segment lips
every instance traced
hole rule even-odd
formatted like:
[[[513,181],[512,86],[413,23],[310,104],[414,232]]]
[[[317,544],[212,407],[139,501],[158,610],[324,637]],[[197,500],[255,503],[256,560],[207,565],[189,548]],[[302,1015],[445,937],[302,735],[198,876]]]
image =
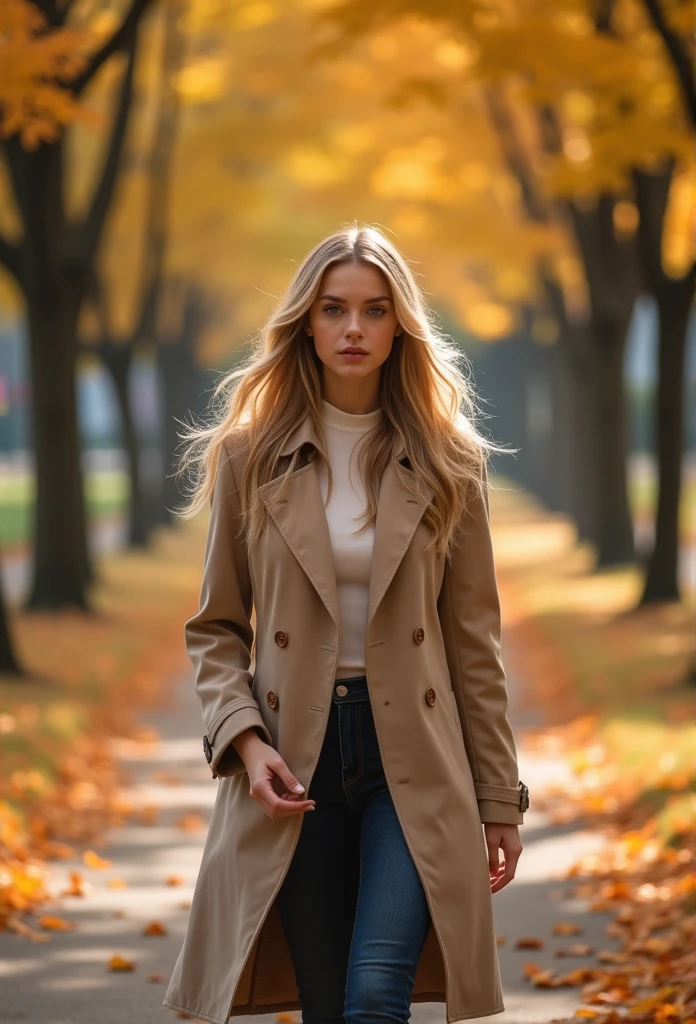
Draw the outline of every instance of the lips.
[[[341,350],[340,354],[368,354],[366,350],[358,347],[347,347]]]

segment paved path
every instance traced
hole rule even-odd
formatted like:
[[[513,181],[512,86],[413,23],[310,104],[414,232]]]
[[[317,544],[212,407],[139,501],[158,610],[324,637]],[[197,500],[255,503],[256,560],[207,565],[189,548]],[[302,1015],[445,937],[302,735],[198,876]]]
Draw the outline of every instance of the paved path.
[[[55,864],[53,892],[62,889],[72,868],[78,869],[95,887],[87,898],[67,897],[56,912],[78,924],[76,932],[52,934],[50,943],[37,944],[0,932],[0,1020],[47,1024],[159,1024],[178,1019],[174,1013],[161,1005],[165,984],[146,981],[150,972],[168,977],[179,950],[188,913],[181,903],[190,899],[201,856],[204,831],[185,832],[174,824],[182,815],[197,812],[206,820],[217,791],[202,754],[200,712],[188,677],[172,688],[169,706],[146,720],[160,732],[161,743],[150,749],[122,742],[118,752],[132,780],[132,799],[142,806],[153,803],[161,810],[154,824],[134,824],[109,832],[109,845],[98,850],[114,864],[107,872],[86,868],[81,861]],[[577,989],[538,990],[522,979],[522,965],[528,960],[564,969],[594,962],[590,959],[556,959],[552,951],[572,941],[588,942],[600,948],[615,948],[602,933],[607,914],[587,914],[584,905],[561,895],[569,886],[553,877],[582,853],[598,845],[593,835],[551,825],[541,813],[529,810],[522,832],[524,849],[515,881],[493,897],[497,932],[508,940],[499,950],[504,982],[506,1012],[494,1016],[506,1024],[537,1024],[572,1014],[579,1002]],[[551,775],[564,770],[561,764],[533,759],[520,750],[521,774],[533,793]],[[413,1004],[412,1023],[444,1022],[444,1004]],[[572,940],[550,936],[551,925],[559,920],[577,920],[585,933]],[[134,960],[138,966],[132,974],[108,972],[106,963],[114,952]],[[532,934],[547,941],[543,951],[517,951],[512,948],[518,936]],[[511,715],[517,729],[535,722],[525,714],[511,685]],[[143,937],[141,928],[153,919],[164,923],[169,933],[163,937]],[[128,889],[107,889],[107,879],[116,876],[127,880]],[[169,874],[181,875],[185,883],[176,889],[164,883]],[[259,1024],[272,1024],[275,1016],[255,1016]]]

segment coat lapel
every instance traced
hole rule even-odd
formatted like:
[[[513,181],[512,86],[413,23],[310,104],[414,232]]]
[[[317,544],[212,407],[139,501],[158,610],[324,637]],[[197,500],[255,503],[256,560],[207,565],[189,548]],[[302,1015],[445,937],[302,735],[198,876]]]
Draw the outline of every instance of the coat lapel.
[[[340,617],[335,573],[329,529],[313,452],[309,462],[295,471],[282,498],[276,499],[282,478],[275,478],[260,487],[259,494],[275,524],[306,574],[338,627]],[[402,479],[411,471],[404,467],[397,468],[397,463],[405,454],[405,448],[398,444],[383,474],[379,492],[369,584],[368,607],[368,624],[372,618],[398,568],[428,503],[435,492],[429,490],[421,500],[414,499]],[[314,431],[309,413],[292,432],[280,454],[289,456],[304,443],[308,442],[321,451],[319,440]]]

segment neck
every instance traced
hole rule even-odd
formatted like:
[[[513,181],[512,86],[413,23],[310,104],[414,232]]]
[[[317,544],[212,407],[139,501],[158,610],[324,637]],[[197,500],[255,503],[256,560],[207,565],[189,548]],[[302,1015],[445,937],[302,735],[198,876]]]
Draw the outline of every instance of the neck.
[[[322,383],[322,398],[331,405],[340,410],[349,414],[360,415],[372,412],[378,409],[380,405],[379,394],[379,377],[349,381],[327,373]]]

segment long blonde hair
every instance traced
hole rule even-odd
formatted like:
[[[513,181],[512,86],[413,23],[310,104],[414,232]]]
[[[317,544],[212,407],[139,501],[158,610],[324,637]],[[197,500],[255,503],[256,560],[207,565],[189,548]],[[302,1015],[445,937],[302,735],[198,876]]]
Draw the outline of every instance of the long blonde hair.
[[[195,516],[211,499],[225,439],[239,435],[248,453],[240,485],[240,501],[249,544],[261,540],[269,514],[255,492],[259,486],[276,476],[281,452],[291,432],[309,411],[316,434],[326,449],[321,417],[321,363],[304,328],[324,272],[332,264],[359,261],[379,268],[391,286],[397,319],[403,329],[381,369],[380,390],[381,423],[367,435],[361,453],[367,503],[362,530],[375,521],[380,480],[397,440],[402,442],[412,467],[416,488],[419,480],[435,492],[422,520],[431,526],[439,554],[450,556],[456,530],[473,487],[481,487],[489,452],[504,450],[480,434],[474,427],[475,395],[468,378],[468,361],[459,348],[439,328],[407,262],[392,242],[375,226],[356,224],[336,232],[319,242],[299,264],[287,289],[253,343],[251,356],[217,383],[211,402],[213,421],[204,425],[186,424],[178,473],[189,477],[189,501],[176,512],[184,518]],[[288,466],[281,487],[281,494],[297,464],[298,448]]]

